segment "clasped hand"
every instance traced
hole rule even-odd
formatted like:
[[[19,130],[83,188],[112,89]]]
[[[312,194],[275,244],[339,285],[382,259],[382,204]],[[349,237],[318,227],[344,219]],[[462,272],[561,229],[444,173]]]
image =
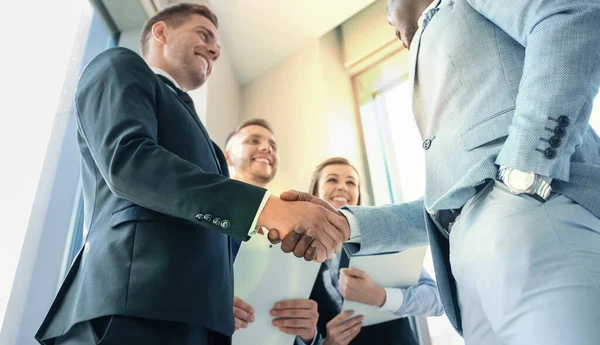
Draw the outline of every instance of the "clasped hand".
[[[296,191],[289,191],[281,194],[280,199],[271,195],[258,219],[259,225],[269,229],[268,238],[271,243],[281,243],[282,250],[287,253],[293,252],[296,257],[303,257],[308,261],[322,262],[330,258],[341,250],[343,244],[350,236],[349,226],[345,217],[325,201],[309,194]]]

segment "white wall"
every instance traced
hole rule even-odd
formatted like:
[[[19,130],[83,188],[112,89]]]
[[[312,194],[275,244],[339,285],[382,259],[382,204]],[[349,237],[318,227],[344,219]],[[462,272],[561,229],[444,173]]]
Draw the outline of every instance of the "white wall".
[[[139,46],[139,42],[141,30],[141,28],[137,29],[134,29],[126,31],[120,33],[119,40],[119,46],[128,48],[140,54]]]
[[[278,193],[291,188],[303,191],[307,190],[314,167],[323,160],[332,156],[344,156],[356,165],[361,175],[365,177],[362,156],[362,150],[357,123],[357,115],[350,78],[346,75],[342,65],[340,37],[338,30],[334,30],[319,39],[314,40],[281,63],[243,87],[242,92],[242,118],[264,118],[272,123],[277,138],[280,158],[279,171],[275,179],[269,187],[272,192]]]
[[[215,65],[212,75],[208,78],[207,93],[207,107],[205,124],[214,142],[222,148],[224,148],[224,143],[227,136],[241,121],[240,109],[241,101],[241,87],[236,77],[229,53],[225,47],[221,47],[221,56]]]

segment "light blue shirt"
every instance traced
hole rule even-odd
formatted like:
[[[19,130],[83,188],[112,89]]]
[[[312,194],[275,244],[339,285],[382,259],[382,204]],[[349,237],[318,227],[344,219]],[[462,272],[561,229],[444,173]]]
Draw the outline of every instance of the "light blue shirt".
[[[443,314],[443,309],[435,281],[423,269],[417,285],[407,288],[384,288],[386,291],[386,301],[380,310],[388,311],[402,317],[411,316],[438,316]],[[325,262],[326,268],[322,273],[322,277],[325,287],[330,297],[338,307],[338,312],[341,312],[343,302],[343,298],[339,290],[339,274],[341,253],[337,253],[333,258]],[[321,344],[322,340],[318,333],[311,345]],[[296,337],[296,345],[309,345],[302,341],[299,337]]]

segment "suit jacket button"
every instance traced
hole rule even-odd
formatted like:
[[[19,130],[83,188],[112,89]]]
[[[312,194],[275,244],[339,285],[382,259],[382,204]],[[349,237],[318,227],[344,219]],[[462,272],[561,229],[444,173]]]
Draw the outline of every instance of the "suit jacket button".
[[[213,223],[213,224],[217,226],[221,226],[221,220],[220,218],[216,218],[212,221]]]
[[[570,125],[570,119],[566,116],[563,115],[558,118],[557,121],[558,122],[560,126],[566,127]]]
[[[545,157],[548,159],[552,159],[556,157],[557,153],[555,149],[550,147],[551,148],[547,148],[544,152]]]
[[[204,219],[204,215],[202,214],[197,214],[195,217],[198,221],[202,221]]]
[[[228,229],[230,226],[230,222],[226,219],[222,221],[220,225],[222,229]]]
[[[210,214],[205,214],[204,216],[204,220],[210,222],[212,219],[212,215]]]
[[[565,127],[559,125],[554,128],[554,132],[556,136],[561,137],[562,137],[566,134],[566,130]]]
[[[422,147],[426,150],[428,150],[431,146],[432,141],[429,139],[427,139],[423,142]]]
[[[549,141],[548,141],[551,147],[556,148],[560,146],[561,144],[561,138],[557,136],[554,136],[550,138]]]

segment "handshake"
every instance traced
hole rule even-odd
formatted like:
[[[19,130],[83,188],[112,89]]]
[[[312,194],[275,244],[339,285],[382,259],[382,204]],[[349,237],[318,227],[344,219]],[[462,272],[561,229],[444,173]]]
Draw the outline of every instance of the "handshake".
[[[349,239],[350,235],[349,225],[345,217],[327,202],[310,194],[291,190],[283,193],[278,198],[271,195],[258,219],[258,225],[269,229],[268,238],[272,244],[281,242],[282,250],[287,253],[293,252],[296,257],[303,257],[307,261],[316,261],[321,263],[330,258],[336,253],[341,251],[343,243]]]

